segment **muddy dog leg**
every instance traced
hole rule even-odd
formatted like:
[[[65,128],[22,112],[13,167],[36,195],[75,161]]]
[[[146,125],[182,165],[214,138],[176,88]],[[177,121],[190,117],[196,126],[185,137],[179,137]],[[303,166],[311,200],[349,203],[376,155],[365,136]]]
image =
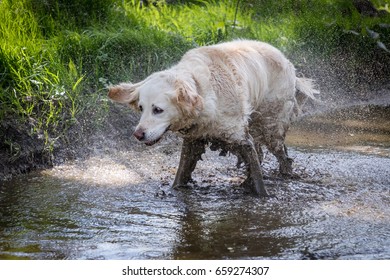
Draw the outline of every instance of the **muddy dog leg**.
[[[269,151],[275,156],[278,161],[279,165],[279,171],[281,175],[287,177],[292,175],[292,165],[293,159],[289,158],[287,153],[287,149],[284,143],[285,141],[285,137],[289,127],[289,124],[280,120],[281,118],[274,120],[267,118],[264,121],[264,125],[265,129],[262,136],[264,143]]]
[[[265,197],[269,196],[266,190],[264,185],[262,172],[259,159],[254,142],[252,138],[253,137],[249,137],[238,145],[235,148],[238,153],[241,157],[248,169],[248,177],[243,184],[250,187],[252,192],[256,195],[261,197]]]
[[[206,141],[199,139],[194,140],[184,139],[183,143],[182,148],[179,166],[176,174],[174,182],[172,186],[173,187],[185,186],[191,179],[191,175],[196,166],[197,161],[201,159],[201,155],[205,152],[205,147]]]
[[[284,174],[289,175],[291,176],[293,173],[292,167],[293,159],[288,156],[288,150],[286,145],[284,143],[283,145],[284,153],[286,158],[286,162],[284,167],[283,168],[280,164],[280,173]]]
[[[279,163],[279,171],[282,176],[292,176],[292,165],[293,161],[290,157],[289,159],[287,152],[287,148],[283,142],[284,139],[279,141],[275,139],[270,143],[267,143],[267,147],[274,155],[277,159]]]
[[[264,156],[261,146],[261,144],[255,141],[255,145],[256,151],[258,155],[260,164],[262,163]],[[242,155],[238,154],[236,155],[237,159],[236,165],[237,169],[238,167],[239,169],[244,161],[241,156]]]

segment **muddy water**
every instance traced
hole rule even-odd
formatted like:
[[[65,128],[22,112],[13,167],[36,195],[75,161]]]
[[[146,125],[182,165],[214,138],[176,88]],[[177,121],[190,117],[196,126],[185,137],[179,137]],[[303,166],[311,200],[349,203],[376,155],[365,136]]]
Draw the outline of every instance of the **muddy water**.
[[[290,156],[294,159],[294,169],[298,178],[285,180],[278,177],[274,158],[266,152],[263,166],[268,190],[276,198],[258,199],[245,194],[239,186],[243,179],[242,171],[235,168],[234,156],[219,157],[210,150],[204,155],[194,174],[195,183],[185,189],[173,190],[168,186],[173,180],[179,158],[178,141],[166,140],[157,146],[148,148],[135,144],[133,150],[118,152],[108,149],[86,160],[76,161],[1,183],[0,188],[0,259],[223,259],[227,258],[314,259],[390,259],[390,111],[388,107],[364,106],[343,109],[306,118],[292,129],[289,135]]]

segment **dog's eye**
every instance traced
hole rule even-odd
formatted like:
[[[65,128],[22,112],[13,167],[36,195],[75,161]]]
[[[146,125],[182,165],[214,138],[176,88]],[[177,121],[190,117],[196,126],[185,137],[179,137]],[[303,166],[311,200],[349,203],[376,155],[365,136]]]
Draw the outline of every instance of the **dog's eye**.
[[[142,113],[143,109],[143,108],[140,104],[139,109]]]
[[[153,114],[161,114],[164,110],[158,107],[154,107],[153,110]]]

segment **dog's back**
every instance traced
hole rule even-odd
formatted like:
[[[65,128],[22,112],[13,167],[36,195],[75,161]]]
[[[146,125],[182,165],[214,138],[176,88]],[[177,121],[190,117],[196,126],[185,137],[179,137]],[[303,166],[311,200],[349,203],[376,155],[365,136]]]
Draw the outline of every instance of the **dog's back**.
[[[256,110],[264,107],[264,102],[271,102],[277,99],[285,100],[294,99],[295,93],[295,70],[293,66],[285,56],[276,48],[266,43],[248,40],[238,40],[230,42],[197,48],[190,51],[183,57],[181,63],[186,64],[191,61],[190,65],[196,69],[198,64],[206,64],[199,67],[199,71],[203,73],[205,68],[210,72],[202,74],[208,77],[204,80],[210,83],[212,88],[217,95],[235,96],[238,100],[247,98],[251,108],[248,110]]]

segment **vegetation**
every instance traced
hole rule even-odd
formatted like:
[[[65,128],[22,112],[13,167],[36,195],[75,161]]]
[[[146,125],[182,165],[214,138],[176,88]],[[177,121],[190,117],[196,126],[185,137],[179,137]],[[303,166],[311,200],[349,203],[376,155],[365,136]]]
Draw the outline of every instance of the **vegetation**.
[[[148,1],[150,5],[141,5],[139,0],[45,0],[0,0],[0,148],[16,159],[22,149],[12,135],[5,133],[9,126],[25,125],[22,133],[39,138],[45,143],[44,148],[50,154],[57,141],[67,135],[67,131],[87,115],[94,114],[97,121],[103,118],[109,104],[106,98],[106,87],[111,83],[127,80],[136,81],[157,70],[162,69],[177,61],[186,50],[198,45],[205,45],[236,38],[251,38],[269,42],[289,54],[303,53],[307,56],[327,57],[337,53],[348,53],[355,63],[370,64],[390,61],[390,31],[389,0],[379,0],[371,1],[379,12],[373,16],[364,16],[356,7],[353,0],[323,0],[319,1],[305,0],[291,0],[273,1],[269,0],[171,1],[167,4],[163,1]]]

